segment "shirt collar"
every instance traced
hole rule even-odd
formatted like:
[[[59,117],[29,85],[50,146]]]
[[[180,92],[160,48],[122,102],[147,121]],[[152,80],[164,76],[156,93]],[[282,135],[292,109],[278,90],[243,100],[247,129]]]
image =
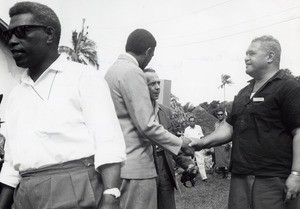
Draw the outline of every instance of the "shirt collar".
[[[155,100],[153,108],[154,110],[154,115],[157,116],[159,111],[162,110],[161,105],[156,101]]]
[[[67,60],[67,59],[66,55],[62,54],[46,69],[36,81],[35,83],[28,74],[28,67],[22,75],[21,78],[21,82],[29,85],[33,85],[41,79],[39,78],[46,76],[49,72],[50,71],[56,71],[60,72],[63,71],[65,64],[65,63]]]
[[[282,79],[284,77],[285,73],[284,74],[283,70],[279,70],[265,83],[268,83],[276,79]],[[253,79],[246,81],[251,84],[255,82],[255,80]]]
[[[139,65],[139,64],[136,58],[130,54],[128,53],[123,54],[131,58],[138,67]]]

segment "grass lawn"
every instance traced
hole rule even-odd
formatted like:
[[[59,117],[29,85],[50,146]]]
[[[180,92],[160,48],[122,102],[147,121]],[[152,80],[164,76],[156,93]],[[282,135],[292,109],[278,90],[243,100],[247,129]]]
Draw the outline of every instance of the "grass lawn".
[[[175,192],[177,209],[226,209],[227,207],[229,188],[230,180],[226,179],[221,179],[221,175],[217,174],[207,174],[208,178],[208,182],[202,182],[200,175],[197,176],[196,181],[195,187],[189,188],[184,187],[180,180],[180,173],[177,177],[180,190]]]

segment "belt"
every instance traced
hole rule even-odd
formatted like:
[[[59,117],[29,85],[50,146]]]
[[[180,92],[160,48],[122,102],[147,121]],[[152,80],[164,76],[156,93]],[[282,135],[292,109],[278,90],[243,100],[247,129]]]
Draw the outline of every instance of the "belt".
[[[94,166],[94,156],[90,156],[90,157],[83,158],[76,160],[69,161],[59,164],[57,164],[41,168],[23,171],[20,171],[20,175],[22,178],[27,177],[41,176],[62,173],[67,172],[65,171],[77,170],[81,168],[91,167]]]

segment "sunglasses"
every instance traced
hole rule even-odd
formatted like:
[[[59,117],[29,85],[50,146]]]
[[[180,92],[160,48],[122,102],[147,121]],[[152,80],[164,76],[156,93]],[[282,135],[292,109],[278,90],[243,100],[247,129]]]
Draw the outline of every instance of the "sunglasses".
[[[217,114],[217,116],[223,116],[225,114]]]
[[[22,26],[18,26],[12,29],[9,29],[2,32],[4,38],[7,42],[11,39],[12,35],[16,35],[15,36],[20,39],[24,39],[26,37],[26,33],[29,29],[40,28],[47,28],[47,26],[39,25],[20,25]]]

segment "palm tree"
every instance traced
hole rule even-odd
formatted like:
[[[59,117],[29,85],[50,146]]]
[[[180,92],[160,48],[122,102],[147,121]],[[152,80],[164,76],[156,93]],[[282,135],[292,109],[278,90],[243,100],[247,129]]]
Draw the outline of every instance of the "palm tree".
[[[224,90],[224,101],[226,100],[225,93],[225,89],[226,85],[233,84],[232,79],[231,81],[231,76],[226,74],[222,74],[221,77],[221,83],[222,83],[219,87],[219,88],[223,88]]]
[[[72,42],[73,48],[71,48],[67,46],[59,46],[59,50],[58,48],[59,53],[65,53],[68,55],[68,59],[70,59],[76,62],[82,63],[86,65],[90,64],[94,66],[98,69],[99,67],[97,54],[96,47],[96,43],[90,39],[88,38],[88,34],[87,29],[88,31],[88,26],[84,27],[85,21],[85,19],[83,19],[82,24],[82,28],[79,34],[76,30],[72,31]]]

